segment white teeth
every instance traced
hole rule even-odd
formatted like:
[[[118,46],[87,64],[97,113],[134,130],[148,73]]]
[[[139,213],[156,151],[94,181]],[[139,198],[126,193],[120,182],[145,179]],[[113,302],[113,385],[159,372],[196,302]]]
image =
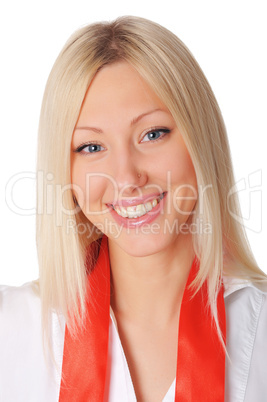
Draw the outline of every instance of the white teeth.
[[[125,214],[126,217],[127,215],[127,210],[123,207],[121,207],[121,211],[124,215]]]
[[[126,208],[127,212],[134,212],[136,207],[137,206],[131,206]]]
[[[138,214],[137,216],[137,211],[128,211],[128,208],[127,210],[127,217],[130,218],[136,218],[138,216],[142,216]]]
[[[121,216],[123,217],[127,217],[128,216],[126,211],[125,208],[121,208],[121,210],[119,207],[115,207],[116,212]]]
[[[146,213],[146,209],[144,204],[140,204],[136,206],[136,211],[138,211],[138,213],[146,214],[144,213]],[[157,201],[156,204],[157,206]]]
[[[140,217],[144,215],[157,205],[163,197],[161,196],[159,197],[154,199],[150,202],[144,203],[146,204],[141,204],[134,206],[125,207],[115,206],[114,208],[117,213],[121,216],[125,218],[136,218]]]
[[[146,211],[149,212],[153,207],[151,202],[147,202],[145,205]]]

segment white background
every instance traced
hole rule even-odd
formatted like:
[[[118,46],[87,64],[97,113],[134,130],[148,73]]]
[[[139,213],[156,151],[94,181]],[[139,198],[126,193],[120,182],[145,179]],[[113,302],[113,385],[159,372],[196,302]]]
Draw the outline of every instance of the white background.
[[[240,192],[243,215],[246,219],[247,233],[259,265],[267,273],[267,265],[264,251],[267,229],[266,208],[262,210],[262,206],[266,205],[266,177],[267,173],[266,150],[267,84],[266,73],[267,69],[266,50],[267,46],[266,2],[258,0],[190,1],[191,0],[175,1],[166,0],[159,2],[149,0],[121,1],[45,0],[47,1],[12,1],[2,3],[0,11],[1,47],[0,81],[1,129],[1,165],[0,174],[1,196],[1,251],[0,284],[18,285],[38,277],[38,271],[35,244],[35,215],[20,216],[9,209],[5,200],[5,188],[11,177],[21,172],[35,172],[38,119],[44,87],[53,62],[67,39],[74,30],[88,23],[104,20],[110,20],[122,15],[132,15],[141,16],[158,22],[172,31],[183,40],[195,56],[205,73],[216,95],[226,123],[233,157],[236,180],[244,190]],[[13,198],[19,207],[29,209],[35,206],[34,180],[30,178],[18,183],[13,190]],[[250,176],[250,190],[248,180]]]

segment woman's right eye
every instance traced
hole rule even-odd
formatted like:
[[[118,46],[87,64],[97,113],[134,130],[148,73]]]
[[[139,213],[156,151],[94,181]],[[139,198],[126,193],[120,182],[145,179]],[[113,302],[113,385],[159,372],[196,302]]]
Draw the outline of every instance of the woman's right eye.
[[[78,147],[75,151],[76,153],[80,153],[89,154],[96,153],[101,151],[104,150],[104,146],[103,148],[100,144],[88,143],[90,144],[86,143],[88,144],[83,144]]]

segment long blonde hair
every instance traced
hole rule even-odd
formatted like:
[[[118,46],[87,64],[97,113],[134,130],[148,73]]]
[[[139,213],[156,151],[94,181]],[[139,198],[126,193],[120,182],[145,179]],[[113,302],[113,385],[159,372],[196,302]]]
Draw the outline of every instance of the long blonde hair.
[[[202,201],[197,203],[193,221],[201,220],[202,225],[211,224],[212,233],[196,233],[193,237],[193,245],[200,262],[200,268],[196,283],[199,287],[207,278],[209,293],[209,304],[217,325],[216,299],[221,279],[223,273],[242,278],[261,280],[264,276],[257,266],[249,247],[243,226],[234,219],[234,215],[240,216],[237,194],[226,197],[235,184],[227,136],[221,113],[213,93],[202,71],[192,55],[182,42],[171,32],[159,25],[143,18],[133,17],[122,17],[110,23],[96,23],[78,30],[69,40],[57,58],[48,80],[43,101],[40,120],[38,158],[38,193],[37,242],[40,271],[40,289],[42,301],[44,326],[47,327],[49,314],[52,308],[63,313],[71,330],[75,334],[75,325],[82,325],[87,275],[86,277],[85,256],[87,248],[98,236],[93,233],[88,239],[88,232],[75,230],[89,222],[74,203],[71,184],[70,143],[85,95],[92,80],[96,74],[103,66],[122,60],[129,62],[141,75],[165,104],[173,116],[186,144],[196,171],[198,186],[204,188],[209,185],[213,191],[206,191]],[[92,251],[92,261],[96,254]]]

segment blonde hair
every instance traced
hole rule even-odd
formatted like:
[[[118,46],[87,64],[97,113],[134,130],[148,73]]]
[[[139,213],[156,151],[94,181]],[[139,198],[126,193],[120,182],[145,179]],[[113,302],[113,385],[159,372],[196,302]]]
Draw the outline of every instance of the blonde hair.
[[[49,312],[52,308],[63,313],[73,334],[77,325],[82,325],[87,277],[85,263],[85,256],[89,246],[97,237],[97,233],[88,239],[87,235],[74,230],[68,230],[71,221],[77,227],[88,222],[82,212],[77,210],[73,197],[71,185],[70,147],[72,135],[88,88],[95,75],[104,66],[124,59],[138,71],[164,103],[174,118],[188,148],[196,173],[198,186],[212,186],[212,191],[207,190],[202,202],[198,201],[193,218],[195,222],[201,217],[202,224],[212,224],[212,233],[196,233],[193,237],[193,245],[201,266],[196,281],[198,288],[207,278],[209,293],[209,304],[218,329],[216,302],[217,295],[223,273],[242,278],[261,280],[264,276],[257,266],[250,250],[243,226],[235,220],[233,215],[240,216],[238,200],[235,194],[228,198],[229,190],[235,185],[227,136],[221,113],[213,93],[202,71],[192,55],[182,42],[171,32],[159,25],[143,18],[131,17],[122,17],[110,23],[96,23],[78,30],[69,40],[57,58],[48,80],[43,101],[40,120],[38,162],[38,174],[40,178],[38,186],[37,244],[40,269],[40,289],[42,301],[44,327],[48,325]],[[97,252],[93,250],[88,254],[92,264]],[[43,189],[49,190],[53,198],[47,196]]]

